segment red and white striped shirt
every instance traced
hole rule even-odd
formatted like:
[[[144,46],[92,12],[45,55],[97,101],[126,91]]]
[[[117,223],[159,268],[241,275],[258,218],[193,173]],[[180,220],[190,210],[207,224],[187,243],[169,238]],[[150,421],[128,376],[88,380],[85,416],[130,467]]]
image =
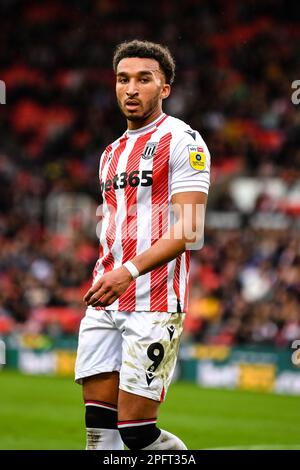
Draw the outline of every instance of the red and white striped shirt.
[[[172,195],[179,192],[196,191],[208,193],[210,169],[210,155],[206,145],[199,133],[179,119],[162,114],[159,118],[148,125],[137,130],[128,130],[117,140],[106,148],[100,159],[99,173],[102,197],[102,215],[99,258],[94,269],[94,283],[105,273],[117,268],[149,248],[170,228],[171,222],[170,212]],[[104,310],[135,311],[154,311],[175,312],[186,311],[187,303],[187,286],[190,262],[190,252],[186,251],[165,265],[141,276],[132,282],[127,290],[113,303]],[[206,158],[206,164],[197,163],[196,158],[201,160],[201,156]]]

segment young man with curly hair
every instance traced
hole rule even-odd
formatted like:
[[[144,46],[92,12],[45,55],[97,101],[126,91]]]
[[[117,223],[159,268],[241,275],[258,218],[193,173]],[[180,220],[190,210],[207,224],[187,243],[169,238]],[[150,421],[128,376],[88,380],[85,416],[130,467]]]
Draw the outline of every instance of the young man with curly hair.
[[[183,121],[165,114],[162,109],[162,103],[170,94],[175,72],[175,63],[167,47],[152,42],[135,40],[119,44],[114,54],[113,65],[116,76],[116,94],[119,107],[127,121],[127,129],[121,137],[107,147],[100,158],[99,174],[102,199],[102,221],[99,258],[95,267],[93,284],[84,298],[87,305],[86,314],[81,323],[76,368],[76,382],[83,384],[83,393],[86,409],[87,449],[123,449],[124,444],[130,449],[164,450],[169,449],[186,449],[185,444],[176,436],[156,426],[159,405],[164,399],[174,371],[187,303],[187,288],[190,265],[190,250],[199,248],[202,239],[205,208],[209,186],[210,164],[209,152],[200,134]]]

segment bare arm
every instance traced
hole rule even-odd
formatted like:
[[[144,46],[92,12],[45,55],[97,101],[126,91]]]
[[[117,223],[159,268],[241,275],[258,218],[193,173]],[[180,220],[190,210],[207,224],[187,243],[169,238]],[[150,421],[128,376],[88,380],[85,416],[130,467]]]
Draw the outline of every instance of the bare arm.
[[[131,260],[139,271],[140,275],[147,273],[167,263],[186,250],[189,243],[193,243],[202,238],[203,232],[205,208],[207,200],[206,194],[201,192],[196,191],[173,194],[172,203],[177,219],[176,223],[155,243],[151,247],[132,259]],[[133,279],[128,270],[124,266],[103,275],[85,295],[84,300],[87,305],[98,306],[107,306],[114,302],[129,286]]]
[[[172,203],[178,216],[178,220],[153,246],[131,260],[137,268],[140,274],[144,274],[154,269],[167,263],[186,250],[186,244],[196,241],[196,233],[200,236],[201,227],[202,223],[196,220],[196,206],[201,206],[200,212],[204,216],[204,211],[206,204],[207,197],[205,193],[199,192],[188,192],[184,193],[177,193],[172,198]]]

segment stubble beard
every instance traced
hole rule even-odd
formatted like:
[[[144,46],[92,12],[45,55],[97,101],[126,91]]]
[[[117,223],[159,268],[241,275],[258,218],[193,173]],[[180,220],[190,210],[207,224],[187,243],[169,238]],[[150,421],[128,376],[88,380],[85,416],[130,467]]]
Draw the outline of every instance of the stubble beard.
[[[143,121],[147,116],[147,112],[142,112],[139,114],[131,113],[126,110],[118,100],[118,105],[119,107],[121,112],[128,121],[137,122]]]
[[[118,105],[122,113],[128,121],[137,122],[142,122],[146,120],[148,116],[150,116],[153,111],[154,111],[158,104],[158,100],[156,96],[149,104],[148,110],[145,111],[140,114],[134,114],[126,111],[125,107],[122,106],[121,102],[117,99]]]

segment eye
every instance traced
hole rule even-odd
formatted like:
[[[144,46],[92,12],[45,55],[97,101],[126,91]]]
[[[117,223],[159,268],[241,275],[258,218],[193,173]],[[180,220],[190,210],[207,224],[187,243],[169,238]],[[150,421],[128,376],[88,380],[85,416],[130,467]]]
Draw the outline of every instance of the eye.
[[[119,77],[121,78],[118,78],[118,82],[122,84],[126,83],[127,82],[127,78],[123,77]]]
[[[149,81],[150,80],[146,78],[142,78],[140,81],[142,82],[140,83],[148,83]]]

